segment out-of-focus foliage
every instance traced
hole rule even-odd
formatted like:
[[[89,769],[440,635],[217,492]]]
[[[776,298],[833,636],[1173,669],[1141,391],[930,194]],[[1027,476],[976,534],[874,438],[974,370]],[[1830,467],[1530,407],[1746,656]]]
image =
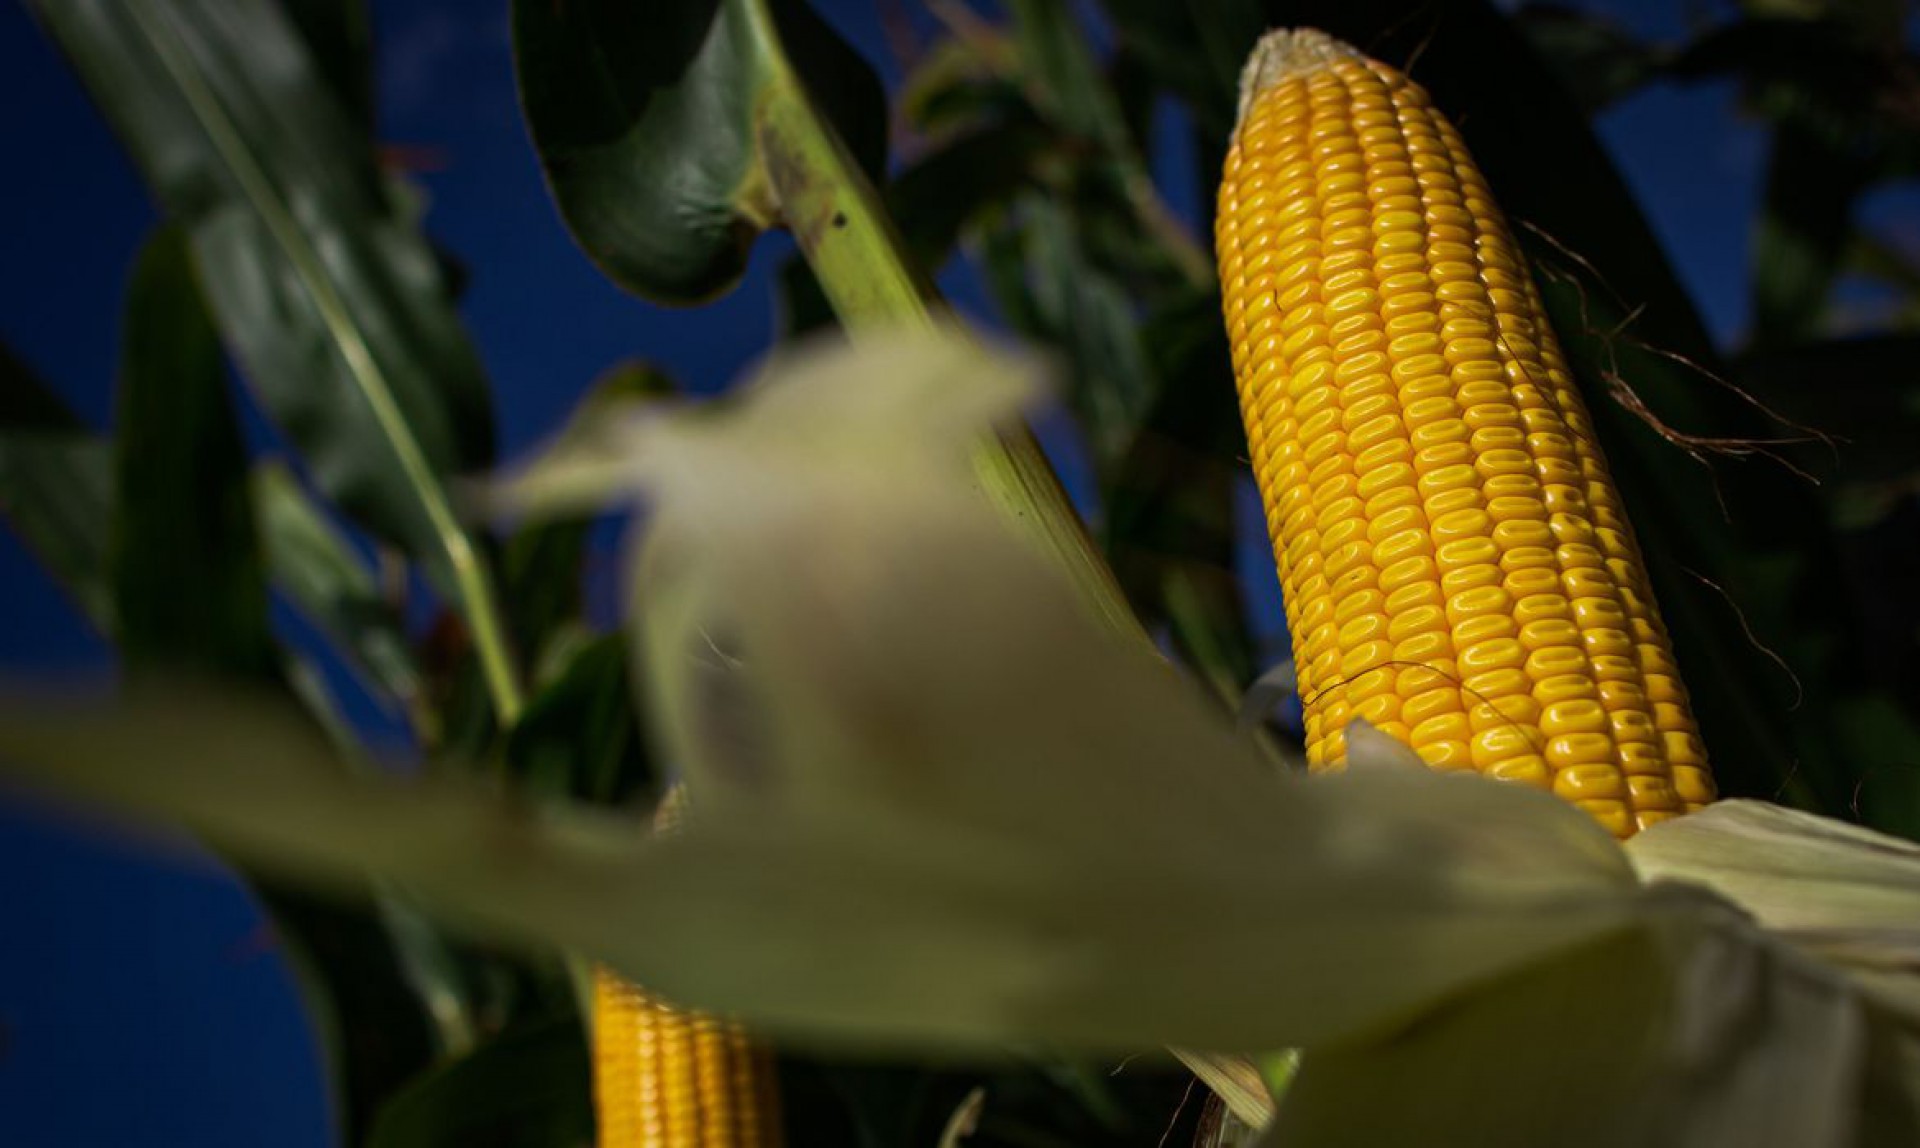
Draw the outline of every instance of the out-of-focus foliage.
[[[886,310],[858,267],[926,300],[934,272],[961,264],[984,284],[999,322],[1056,353],[1094,479],[1092,532],[1143,624],[1229,706],[1276,656],[1256,640],[1233,555],[1249,545],[1233,512],[1245,465],[1212,263],[1208,211],[1246,53],[1268,24],[1317,24],[1412,72],[1457,121],[1527,242],[1627,500],[1725,789],[1920,833],[1920,357],[1920,253],[1858,223],[1862,198],[1920,171],[1920,73],[1893,0],[1749,0],[1673,42],[1651,42],[1577,9],[1468,0],[1119,0],[938,5],[939,36],[901,48],[908,79],[889,110],[871,72],[803,0],[516,0],[512,15],[526,124],[563,220],[613,280],[656,301],[686,303],[730,289],[765,228],[794,228],[818,268],[821,239],[851,239],[823,286],[798,258],[782,277],[793,331]],[[487,381],[455,310],[456,262],[427,243],[404,179],[380,167],[366,0],[30,0],[127,145],[167,215],[128,286],[117,421],[110,436],[77,420],[28,367],[0,348],[0,512],[142,679],[190,668],[264,691],[345,771],[371,760],[315,666],[330,659],[406,731],[422,773],[477,767],[514,800],[645,806],[676,761],[637,698],[660,683],[585,616],[586,518],[518,524],[495,540],[454,515],[454,479],[495,462]],[[353,909],[261,879],[327,1045],[348,1136],[381,1144],[475,1143],[474,1113],[497,1113],[488,1143],[544,1148],[581,1142],[583,1082],[573,986],[560,962],[446,934],[391,888]],[[1181,1143],[1200,1120],[1180,1072],[1024,1049],[986,1068],[782,1050],[791,1143],[936,1143],[977,1086],[986,1091],[966,1146]],[[1588,122],[1651,86],[1733,78],[1771,141],[1745,337],[1716,347]],[[601,420],[608,396],[664,396],[672,383],[640,367],[578,384],[582,428]],[[236,403],[251,403],[282,432],[290,457],[247,457],[235,428]],[[1381,1061],[1357,1077],[1322,1059],[1314,1096],[1378,1091]],[[770,109],[821,111],[815,152],[794,153]],[[1174,162],[1190,162],[1204,201],[1195,219],[1170,204]],[[793,200],[823,156],[840,162],[838,199]],[[312,622],[316,646],[289,642],[268,623],[276,599]],[[819,211],[821,202],[861,203],[871,176],[887,213]],[[1432,1032],[1438,1050],[1480,1039],[1470,1024]],[[1133,891],[1155,880],[1125,857]]]
[[[1303,1065],[1277,1109],[1271,1143],[1321,1146],[1418,1140],[1516,1145],[1822,1148],[1901,1143],[1920,1133],[1920,1084],[1899,1074],[1920,1050],[1920,949],[1909,923],[1920,910],[1920,847],[1831,820],[1738,800],[1650,829],[1623,848],[1577,808],[1529,788],[1434,773],[1390,737],[1356,729],[1348,773],[1319,779],[1273,770],[1220,712],[1144,645],[1101,629],[1064,578],[963,480],[981,425],[1021,396],[1020,364],[950,336],[908,332],[787,356],[729,410],[620,421],[563,447],[503,492],[507,506],[538,516],[590,497],[646,497],[655,513],[633,575],[650,617],[634,636],[665,746],[686,771],[688,819],[663,838],[628,820],[556,803],[537,818],[468,782],[358,777],[336,768],[328,744],[241,697],[150,694],[84,720],[33,705],[0,712],[0,749],[26,779],[181,821],[237,855],[326,888],[380,879],[410,890],[453,924],[537,951],[553,943],[614,966],[676,999],[806,1041],[983,1052],[1014,1041],[1123,1052],[1167,1042],[1215,1050],[1304,1049]],[[485,1111],[522,1101],[540,1114],[552,1085],[532,1080]],[[500,1050],[479,1050],[449,1075],[485,1081]],[[1634,861],[1693,884],[1640,882]]]

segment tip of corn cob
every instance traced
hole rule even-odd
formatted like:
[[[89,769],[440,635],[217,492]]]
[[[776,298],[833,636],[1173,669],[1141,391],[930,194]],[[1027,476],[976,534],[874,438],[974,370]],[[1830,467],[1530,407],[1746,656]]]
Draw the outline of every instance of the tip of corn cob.
[[[1248,108],[1258,94],[1267,87],[1290,77],[1314,70],[1341,59],[1364,58],[1356,48],[1318,29],[1273,29],[1264,34],[1249,56],[1241,74],[1237,118],[1244,119]]]

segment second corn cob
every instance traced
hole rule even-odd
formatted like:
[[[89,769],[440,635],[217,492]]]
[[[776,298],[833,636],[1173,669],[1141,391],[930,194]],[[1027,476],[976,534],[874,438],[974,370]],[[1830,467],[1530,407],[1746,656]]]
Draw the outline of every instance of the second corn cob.
[[[1579,394],[1518,248],[1460,136],[1415,82],[1320,32],[1270,32],[1244,73],[1239,118],[1220,191],[1216,243],[1241,405],[1282,583],[1306,718],[1309,763],[1322,768],[1344,761],[1343,727],[1361,717],[1412,746],[1428,763],[1548,789],[1583,806],[1618,836],[1702,805],[1715,795],[1704,753],[1638,550]]]
[[[599,1148],[779,1148],[783,1144],[773,1054],[732,1022],[678,1008],[602,966],[593,967],[591,988],[593,1085]],[[670,790],[655,819],[655,832],[669,832],[684,816],[684,790]]]
[[[734,1025],[706,1015],[678,1009],[604,968],[593,971],[593,1040],[594,1084],[600,1148],[776,1148],[781,1141],[771,1055]]]

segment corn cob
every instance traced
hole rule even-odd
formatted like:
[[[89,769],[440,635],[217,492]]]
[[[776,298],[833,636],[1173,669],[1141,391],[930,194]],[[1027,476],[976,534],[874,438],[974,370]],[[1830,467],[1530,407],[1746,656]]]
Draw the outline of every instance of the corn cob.
[[[677,1009],[604,968],[593,971],[593,1058],[600,1148],[776,1148],[781,1140],[770,1055],[733,1024]]]
[[[772,1054],[733,1023],[675,1007],[602,966],[592,969],[592,1055],[599,1148],[779,1148],[782,1138]],[[684,791],[675,788],[661,805],[655,831],[668,832],[684,815]]]
[[[1714,785],[1641,558],[1583,404],[1517,245],[1457,132],[1411,79],[1320,32],[1270,32],[1243,74],[1240,115],[1220,190],[1216,242],[1241,407],[1286,601],[1312,768],[1344,763],[1344,726],[1361,717],[1412,746],[1430,765],[1536,786],[1578,803],[1619,837],[1712,800]]]

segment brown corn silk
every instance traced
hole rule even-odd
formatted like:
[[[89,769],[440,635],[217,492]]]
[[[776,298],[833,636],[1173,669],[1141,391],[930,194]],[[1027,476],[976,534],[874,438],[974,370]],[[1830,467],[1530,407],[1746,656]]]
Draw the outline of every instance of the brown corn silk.
[[[783,1140],[773,1054],[734,1023],[674,1006],[600,965],[592,969],[592,1059],[599,1148],[780,1148]],[[685,804],[683,791],[674,789],[662,804],[655,831],[668,832],[682,818]]]
[[[1582,401],[1516,242],[1459,135],[1417,83],[1325,34],[1307,30],[1270,32],[1243,74],[1240,116],[1220,187],[1216,242],[1239,398],[1287,606],[1312,768],[1344,764],[1344,726],[1361,717],[1412,747],[1430,765],[1538,787],[1581,805],[1618,837],[1713,800],[1706,757],[1635,540]]]

